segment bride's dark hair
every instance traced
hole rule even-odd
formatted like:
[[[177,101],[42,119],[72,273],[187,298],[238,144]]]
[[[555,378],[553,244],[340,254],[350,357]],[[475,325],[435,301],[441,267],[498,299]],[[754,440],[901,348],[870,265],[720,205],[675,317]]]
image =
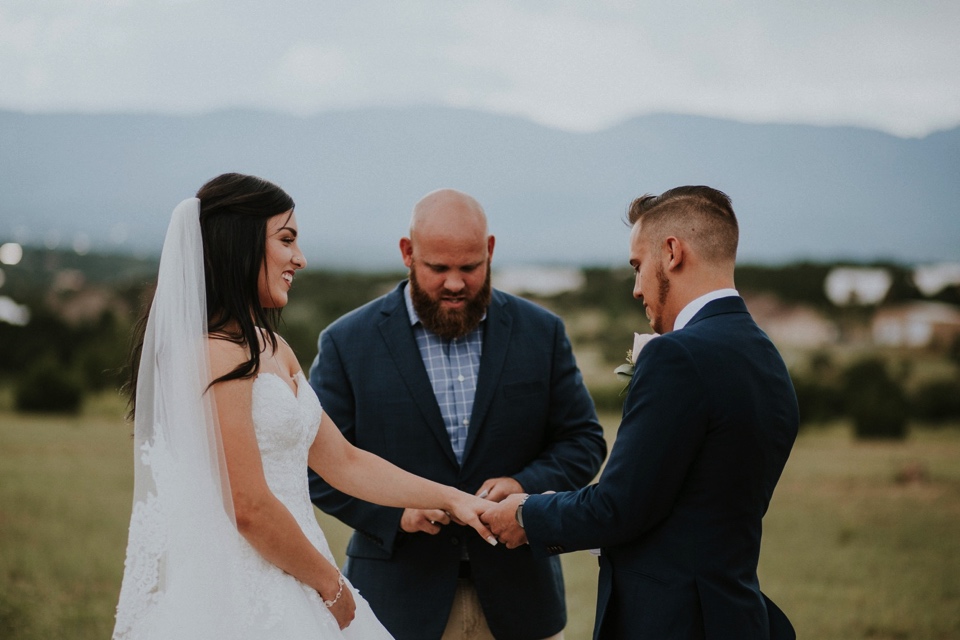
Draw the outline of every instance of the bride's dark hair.
[[[224,339],[245,346],[251,358],[211,383],[253,376],[258,372],[260,363],[260,345],[258,327],[263,329],[262,335],[270,342],[273,350],[277,348],[275,333],[282,309],[266,309],[260,304],[258,285],[260,271],[265,262],[266,228],[267,220],[274,216],[294,209],[295,204],[291,197],[277,185],[258,177],[227,172],[210,180],[200,188],[196,195],[200,202],[200,222],[203,245],[208,334],[214,338]],[[139,363],[151,301],[147,300],[134,330],[128,380],[124,389],[128,396],[129,418],[134,416]]]

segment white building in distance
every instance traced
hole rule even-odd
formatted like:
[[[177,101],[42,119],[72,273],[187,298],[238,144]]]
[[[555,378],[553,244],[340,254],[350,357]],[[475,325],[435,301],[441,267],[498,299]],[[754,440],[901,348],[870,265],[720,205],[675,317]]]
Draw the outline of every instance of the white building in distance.
[[[877,304],[883,301],[892,284],[892,277],[888,270],[881,268],[851,267],[838,267],[831,270],[826,277],[824,282],[825,292],[829,300],[838,306],[859,305],[870,305]]]

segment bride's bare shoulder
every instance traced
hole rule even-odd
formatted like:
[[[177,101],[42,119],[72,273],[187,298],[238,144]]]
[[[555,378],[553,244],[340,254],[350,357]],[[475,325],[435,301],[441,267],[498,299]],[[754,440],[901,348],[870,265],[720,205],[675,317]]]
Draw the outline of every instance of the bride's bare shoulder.
[[[207,345],[212,377],[215,379],[233,370],[238,366],[250,359],[249,351],[244,345],[223,337],[212,335],[207,338]]]

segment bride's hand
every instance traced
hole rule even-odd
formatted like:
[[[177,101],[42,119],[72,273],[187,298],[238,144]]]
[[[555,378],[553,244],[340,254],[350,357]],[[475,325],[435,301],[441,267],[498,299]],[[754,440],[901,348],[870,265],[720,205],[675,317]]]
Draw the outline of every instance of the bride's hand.
[[[481,521],[479,516],[495,504],[464,492],[458,491],[456,496],[452,503],[449,513],[452,519],[458,523],[474,528],[482,538],[492,545],[497,545],[497,539]]]
[[[331,591],[334,595],[329,599],[336,599],[335,603],[329,607],[329,611],[333,614],[341,630],[345,629],[354,619],[356,611],[356,604],[349,585],[345,582],[342,587],[338,600],[336,596],[338,590]],[[328,600],[321,593],[321,599]]]

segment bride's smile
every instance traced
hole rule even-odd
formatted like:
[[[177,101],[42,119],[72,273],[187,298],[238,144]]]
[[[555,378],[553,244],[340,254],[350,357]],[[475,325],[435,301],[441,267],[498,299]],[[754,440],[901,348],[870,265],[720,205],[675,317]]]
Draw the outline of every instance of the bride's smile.
[[[264,263],[261,269],[258,284],[258,289],[261,305],[265,308],[282,308],[288,303],[288,292],[292,288],[296,270],[306,267],[306,260],[297,242],[298,232],[296,217],[292,209],[268,219],[266,227],[267,237],[264,256]]]

